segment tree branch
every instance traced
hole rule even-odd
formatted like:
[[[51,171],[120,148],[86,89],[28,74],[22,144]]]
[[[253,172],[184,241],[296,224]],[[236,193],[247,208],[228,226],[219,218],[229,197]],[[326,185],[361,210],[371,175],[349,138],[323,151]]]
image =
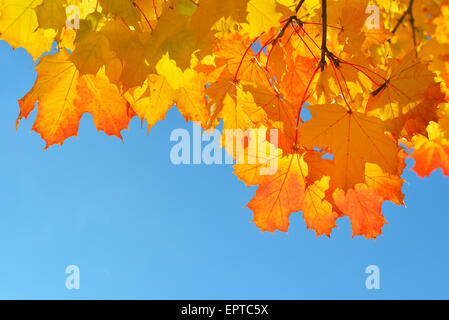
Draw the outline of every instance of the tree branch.
[[[298,19],[297,15],[305,0],[301,0],[295,8],[295,15],[290,16],[290,17],[286,20],[284,25],[280,31],[274,39],[269,42],[274,45],[280,38],[284,36],[286,29],[294,22],[295,22],[302,26],[303,24],[303,22],[302,21]]]
[[[407,9],[402,15],[399,19],[397,23],[391,32],[393,33],[391,34],[395,34],[395,33],[399,27],[403,22],[406,16],[409,15],[413,18],[412,9],[414,2],[414,0],[410,0],[409,5]]]
[[[298,5],[297,5],[295,9],[295,13],[297,14],[305,1],[306,0],[301,0]]]
[[[322,0],[322,37],[321,54],[321,58],[317,68],[320,68],[323,72],[326,65],[326,54],[328,53],[327,46],[327,0]]]
[[[413,13],[413,10],[414,0],[410,0],[408,7],[406,10],[399,19],[395,26],[391,32],[394,36],[399,27],[404,21],[407,16],[409,16],[409,19],[412,30],[413,42],[415,49],[416,56],[417,56],[417,52],[416,48],[417,46],[416,33],[415,21]]]

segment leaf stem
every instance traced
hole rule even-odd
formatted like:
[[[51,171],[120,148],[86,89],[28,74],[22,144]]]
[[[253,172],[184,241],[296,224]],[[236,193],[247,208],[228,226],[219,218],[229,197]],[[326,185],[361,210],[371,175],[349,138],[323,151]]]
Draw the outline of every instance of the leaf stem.
[[[260,36],[256,37],[246,49],[241,59],[234,76],[234,81],[237,82],[238,80],[238,75],[239,73],[244,60],[249,51],[252,47],[260,38],[263,34],[263,32]]]
[[[138,10],[142,15],[147,23],[151,31],[153,32],[154,30],[149,20],[146,16],[142,9],[140,7],[137,3],[133,2],[133,4]]]

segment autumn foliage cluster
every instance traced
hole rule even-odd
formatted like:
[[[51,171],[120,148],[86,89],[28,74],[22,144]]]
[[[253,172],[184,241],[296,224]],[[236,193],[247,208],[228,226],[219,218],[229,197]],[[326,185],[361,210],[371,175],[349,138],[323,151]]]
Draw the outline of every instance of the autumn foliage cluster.
[[[250,142],[246,145],[249,157],[258,155],[256,164],[235,164],[235,173],[247,186],[258,185],[255,196],[248,204],[254,215],[254,223],[263,231],[288,231],[290,213],[301,211],[307,226],[319,235],[330,235],[339,217],[346,216],[351,220],[353,234],[375,239],[386,222],[381,212],[383,200],[403,205],[402,174],[407,156],[414,159],[416,173],[423,178],[439,167],[449,175],[449,65],[449,1],[441,0],[259,0],[0,0],[0,37],[15,48],[24,47],[37,63],[37,79],[33,88],[19,101],[20,111],[18,121],[26,117],[37,107],[37,116],[33,128],[50,146],[77,135],[80,120],[84,113],[90,113],[97,129],[118,137],[135,115],[145,121],[150,129],[174,104],[187,121],[197,121],[205,129],[213,129],[222,122],[224,129],[266,128],[279,130],[279,138],[275,151],[264,157],[264,152]],[[79,29],[68,28],[66,8],[71,5],[79,7],[80,20]],[[275,158],[279,168],[274,175],[259,175],[259,168],[268,166]],[[267,136],[265,144],[275,143]],[[368,5],[376,5],[372,11],[367,10]]]

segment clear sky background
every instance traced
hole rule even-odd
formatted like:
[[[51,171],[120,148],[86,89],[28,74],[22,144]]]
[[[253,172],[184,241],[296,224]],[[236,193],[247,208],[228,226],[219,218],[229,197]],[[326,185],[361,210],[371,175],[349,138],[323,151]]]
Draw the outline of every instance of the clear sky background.
[[[130,130],[123,132],[124,142],[96,131],[90,116],[83,116],[78,138],[71,138],[61,147],[56,145],[43,152],[45,144],[35,132],[30,132],[36,111],[15,130],[14,124],[20,110],[17,102],[33,85],[36,75],[31,57],[22,49],[14,51],[5,42],[0,41],[0,245],[0,298],[7,299],[356,299],[449,299],[449,180],[438,171],[424,181],[407,169],[404,176],[407,209],[385,202],[383,212],[388,222],[377,241],[352,236],[350,222],[347,218],[340,219],[331,236],[316,238],[314,231],[308,231],[299,212],[291,215],[289,233],[261,233],[251,221],[253,213],[245,206],[255,193],[255,188],[248,188],[234,176],[230,165],[212,166],[201,165],[177,166],[170,163],[170,132],[176,128],[193,129],[174,108],[170,111],[165,122],[160,122],[148,133],[137,118],[132,121]],[[380,290],[368,290],[365,286],[365,267],[375,264],[380,268]],[[65,285],[67,265],[77,265],[80,269],[80,290],[68,290]]]

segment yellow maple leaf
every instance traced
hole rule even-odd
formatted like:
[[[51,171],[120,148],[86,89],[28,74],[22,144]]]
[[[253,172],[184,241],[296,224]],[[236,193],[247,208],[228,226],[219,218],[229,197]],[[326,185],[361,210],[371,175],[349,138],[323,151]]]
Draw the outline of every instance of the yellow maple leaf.
[[[334,184],[345,189],[365,180],[365,166],[366,162],[377,163],[386,173],[396,173],[398,169],[398,147],[392,138],[385,134],[384,124],[379,119],[367,116],[361,113],[349,111],[340,105],[332,104],[316,105],[306,107],[311,111],[312,119],[306,122],[299,130],[299,143],[309,148],[329,148],[334,155],[335,167],[332,178]]]
[[[38,6],[42,4],[42,0],[23,0],[19,1],[15,0],[0,0],[0,39],[7,41],[14,48],[24,47],[31,55],[35,61],[44,53],[50,51],[55,33],[53,30],[48,30],[38,29],[39,25],[36,13],[34,9]]]

